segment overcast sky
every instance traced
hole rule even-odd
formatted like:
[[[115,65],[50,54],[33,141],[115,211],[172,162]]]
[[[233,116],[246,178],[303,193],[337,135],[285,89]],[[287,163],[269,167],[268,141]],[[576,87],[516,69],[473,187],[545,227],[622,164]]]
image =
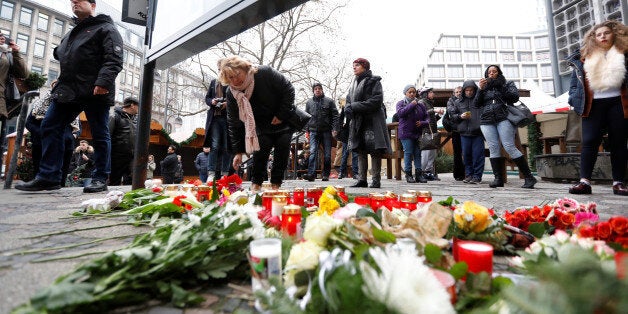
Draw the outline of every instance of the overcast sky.
[[[534,31],[538,29],[537,15],[537,5],[543,5],[545,0],[482,0],[478,1],[456,0],[419,1],[414,0],[351,0],[348,7],[343,11],[340,19],[351,59],[359,57],[367,58],[371,63],[374,74],[382,76],[385,91],[400,91],[395,97],[400,97],[403,86],[415,82],[420,70],[426,63],[428,54],[441,33],[460,34],[510,34]],[[157,19],[175,25],[191,21],[190,13],[184,14],[185,19],[176,18],[176,10],[189,10],[189,6],[200,1],[159,0],[159,7],[170,7],[162,13],[158,12]],[[97,0],[106,2],[117,8],[121,8],[123,0]],[[203,5],[211,7],[221,0],[204,0]],[[55,2],[65,3],[69,10],[68,0],[51,0]],[[155,33],[155,43],[165,37]],[[204,10],[196,10],[194,14],[199,14]],[[163,15],[171,18],[159,19]]]

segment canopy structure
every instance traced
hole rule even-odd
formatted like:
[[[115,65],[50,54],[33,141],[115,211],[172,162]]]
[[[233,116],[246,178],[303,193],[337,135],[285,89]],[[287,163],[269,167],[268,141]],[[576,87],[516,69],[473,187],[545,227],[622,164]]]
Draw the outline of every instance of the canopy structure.
[[[521,101],[526,104],[533,114],[549,113],[556,112],[562,112],[569,111],[570,107],[567,102],[568,98],[568,94],[566,93],[557,97],[553,97],[545,93],[540,86],[530,79],[529,79],[524,83],[523,88],[530,91],[530,97],[521,97]]]

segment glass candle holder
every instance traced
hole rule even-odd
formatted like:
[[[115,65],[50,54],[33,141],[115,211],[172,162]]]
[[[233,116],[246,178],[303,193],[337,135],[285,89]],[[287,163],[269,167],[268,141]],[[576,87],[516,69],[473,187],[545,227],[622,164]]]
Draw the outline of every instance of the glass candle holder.
[[[272,216],[279,216],[282,214],[284,206],[288,205],[288,198],[289,192],[286,190],[277,190],[273,196],[272,201],[271,212]]]
[[[417,202],[420,203],[428,203],[432,201],[432,193],[429,191],[418,191],[417,196]]]
[[[417,199],[416,195],[408,193],[403,193],[400,198],[400,202],[401,208],[406,209],[410,211],[416,210],[417,200]]]
[[[303,188],[296,188],[293,190],[292,197],[292,203],[296,205],[303,206],[304,206],[305,198],[305,192]]]
[[[353,200],[353,202],[359,205],[364,206],[371,206],[371,198],[367,196],[355,196]]]
[[[262,193],[262,207],[266,210],[272,210],[272,204],[273,198],[275,194],[278,191],[274,190],[267,190]]]
[[[376,211],[382,207],[383,206],[385,206],[386,197],[382,194],[375,194],[371,196],[371,206],[374,211]]]
[[[301,237],[301,227],[302,217],[301,206],[297,205],[288,205],[284,206],[281,219],[281,229],[283,233],[297,238],[297,239]]]
[[[487,272],[491,277],[493,266],[493,247],[489,244],[483,242],[473,241],[463,241],[458,244],[458,259],[467,263],[469,272],[474,273]]]
[[[196,199],[200,202],[211,200],[210,199],[212,191],[212,188],[208,186],[200,186],[196,187]]]

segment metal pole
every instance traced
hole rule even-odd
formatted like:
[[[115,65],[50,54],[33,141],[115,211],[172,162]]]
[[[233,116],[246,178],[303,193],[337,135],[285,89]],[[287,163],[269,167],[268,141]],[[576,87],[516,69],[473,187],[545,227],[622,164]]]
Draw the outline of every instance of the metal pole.
[[[141,91],[140,96],[140,100],[137,136],[135,144],[135,148],[133,166],[132,188],[135,189],[143,188],[146,177],[146,169],[150,136],[150,127],[153,97],[153,93],[155,66],[155,61],[150,61],[144,65]]]
[[[30,101],[31,99],[40,95],[39,91],[29,91],[24,94],[20,111],[17,121],[16,136],[14,148],[11,158],[9,168],[6,174],[4,189],[10,189],[12,184],[13,177],[16,170],[17,165],[17,161],[19,150],[21,146],[25,125],[26,115],[27,117]]]

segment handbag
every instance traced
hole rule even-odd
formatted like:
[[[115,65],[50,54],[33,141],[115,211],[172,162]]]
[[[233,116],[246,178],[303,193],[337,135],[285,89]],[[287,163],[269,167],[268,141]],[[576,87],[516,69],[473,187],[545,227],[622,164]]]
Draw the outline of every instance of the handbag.
[[[457,130],[458,124],[453,121],[449,111],[446,111],[442,119],[442,122],[443,128],[449,132],[451,132],[455,130]]]
[[[290,127],[296,131],[302,131],[308,123],[311,118],[311,115],[305,111],[295,106],[294,106],[289,117],[287,121]]]
[[[516,106],[515,104],[506,106],[508,111],[507,118],[513,125],[520,128],[528,125],[535,120],[535,116],[531,112],[527,106],[522,102]]]
[[[4,95],[7,106],[8,107],[16,105],[20,103],[21,103],[21,94],[15,81],[14,77],[10,74],[9,74],[7,78],[7,79],[5,87]]]
[[[429,132],[424,129],[424,131],[420,137],[419,140],[419,146],[421,150],[428,150],[439,149],[440,147],[441,138],[441,134],[437,132],[438,133],[433,133],[430,126],[425,127],[429,130]]]

